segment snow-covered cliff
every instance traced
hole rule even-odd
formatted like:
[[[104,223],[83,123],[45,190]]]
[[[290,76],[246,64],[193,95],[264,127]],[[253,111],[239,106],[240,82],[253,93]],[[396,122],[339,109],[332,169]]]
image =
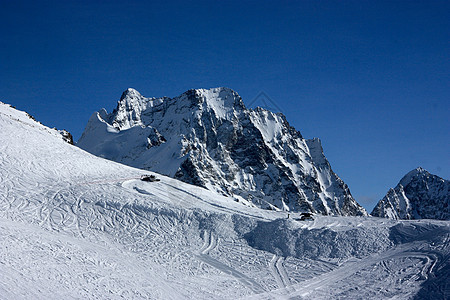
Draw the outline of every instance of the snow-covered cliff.
[[[391,188],[386,195],[377,205],[372,212],[371,215],[379,217],[383,217],[395,219],[433,219],[450,220],[450,182],[430,173],[420,167],[413,170],[403,177],[397,186],[393,189]]]
[[[276,114],[261,108],[247,109],[239,95],[230,89],[222,88],[190,90],[175,98],[145,98],[139,92],[130,88],[124,92],[115,110],[109,115],[104,109],[92,115],[82,136],[77,144],[81,148],[99,156],[135,167],[151,170],[239,199],[246,200],[259,207],[295,211],[308,211],[334,215],[367,215],[366,211],[354,200],[347,186],[333,171],[325,156],[319,139],[306,140],[295,128],[290,126],[283,114]]]

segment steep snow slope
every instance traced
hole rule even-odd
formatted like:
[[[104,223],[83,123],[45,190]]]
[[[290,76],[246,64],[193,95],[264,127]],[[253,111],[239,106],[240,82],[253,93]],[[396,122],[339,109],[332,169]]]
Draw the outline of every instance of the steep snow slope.
[[[25,114],[0,103],[0,299],[178,299],[182,298],[201,299],[259,298],[331,299],[336,298],[363,299],[419,298],[425,295],[441,299],[450,295],[449,278],[450,230],[448,221],[398,221],[380,218],[315,216],[315,221],[300,222],[295,212],[287,219],[286,213],[259,209],[242,204],[238,198],[224,197],[207,190],[159,175],[161,181],[151,183],[139,181],[142,171],[93,156],[63,141],[57,132],[30,120]]]
[[[377,205],[371,213],[374,216],[396,219],[433,219],[450,220],[450,182],[430,173],[420,167],[413,170],[404,176],[399,183],[394,189],[390,189],[387,194]]]
[[[246,109],[238,94],[228,88],[217,88],[207,90],[201,89],[188,91],[177,98],[145,98],[132,88],[124,92],[115,110],[109,115],[104,109],[92,115],[84,132],[77,145],[93,154],[132,166],[157,172],[227,195],[238,195],[260,207],[278,210],[305,211],[317,212],[328,215],[367,215],[366,211],[353,198],[347,186],[333,171],[325,156],[319,139],[305,140],[298,131],[291,127],[282,114],[275,114],[261,108],[253,110]]]

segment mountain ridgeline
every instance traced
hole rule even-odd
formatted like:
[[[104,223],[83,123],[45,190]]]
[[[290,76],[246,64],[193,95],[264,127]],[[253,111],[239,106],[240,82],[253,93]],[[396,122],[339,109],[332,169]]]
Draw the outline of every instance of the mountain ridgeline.
[[[103,109],[93,114],[88,123],[84,132],[77,145],[92,154],[135,167],[150,170],[233,197],[238,201],[264,208],[280,210],[316,212],[327,215],[367,215],[366,211],[353,198],[346,184],[333,172],[329,163],[325,156],[319,139],[304,139],[299,131],[291,127],[283,114],[269,111],[262,108],[247,109],[238,93],[226,88],[202,89],[190,90],[175,98],[145,98],[136,90],[129,88],[123,93],[115,110],[109,114]]]
[[[391,188],[383,199],[378,202],[371,215],[378,217],[382,217],[394,219],[433,219],[450,220],[450,181],[444,179],[430,173],[422,168],[419,167],[411,171],[403,177],[395,188]]]

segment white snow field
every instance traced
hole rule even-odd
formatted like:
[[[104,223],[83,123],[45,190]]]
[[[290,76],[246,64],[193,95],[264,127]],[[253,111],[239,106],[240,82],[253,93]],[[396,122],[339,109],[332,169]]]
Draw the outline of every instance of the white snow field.
[[[368,217],[314,216],[314,221],[297,221],[298,214],[271,211],[243,205],[240,199],[227,197],[156,174],[160,182],[144,182],[139,180],[141,175],[150,173],[96,157],[63,141],[59,133],[32,120],[24,113],[0,103],[0,299],[237,299],[445,299],[450,297],[450,222],[433,220],[402,221]]]

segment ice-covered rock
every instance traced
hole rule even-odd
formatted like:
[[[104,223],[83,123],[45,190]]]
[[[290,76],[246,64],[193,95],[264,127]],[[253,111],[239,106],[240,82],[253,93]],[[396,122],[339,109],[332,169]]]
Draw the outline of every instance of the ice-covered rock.
[[[146,98],[134,89],[127,89],[122,95],[115,110],[108,115],[105,110],[94,113],[77,145],[93,154],[135,167],[155,171],[226,195],[245,198],[259,207],[294,211],[309,211],[332,215],[367,215],[366,211],[354,200],[347,186],[333,171],[325,156],[319,139],[308,140],[303,138],[299,131],[290,126],[284,115],[271,112],[261,108],[247,109],[239,95],[231,89],[224,88],[190,90],[175,98]]]
[[[391,188],[383,199],[379,201],[371,214],[378,217],[383,217],[395,219],[433,219],[450,220],[450,182],[428,172],[424,169],[419,167],[411,171],[402,178],[397,186],[393,189]]]

